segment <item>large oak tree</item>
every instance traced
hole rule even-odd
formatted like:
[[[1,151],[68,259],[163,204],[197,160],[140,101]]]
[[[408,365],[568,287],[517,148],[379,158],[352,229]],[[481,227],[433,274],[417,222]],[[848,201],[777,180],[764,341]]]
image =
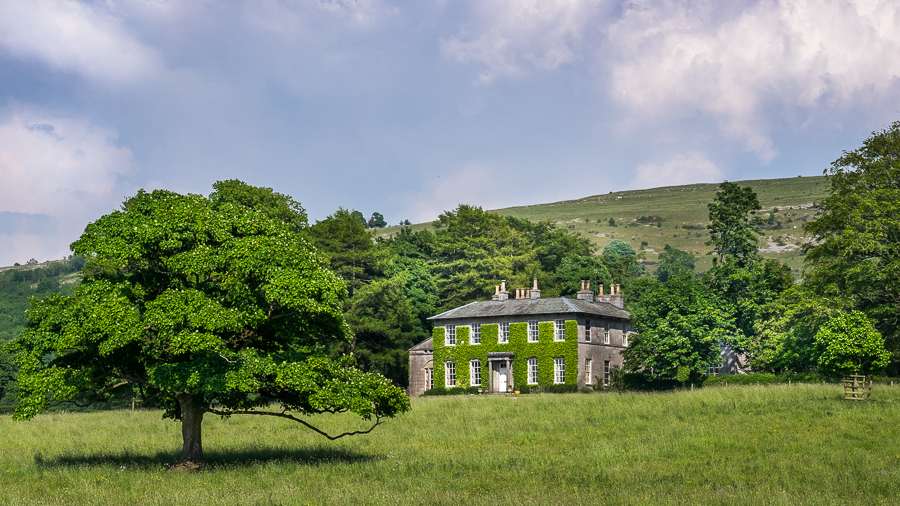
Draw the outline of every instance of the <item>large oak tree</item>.
[[[352,358],[329,360],[323,352],[333,343],[349,341],[351,335],[341,313],[347,295],[343,281],[331,272],[298,230],[304,228],[306,216],[287,205],[284,217],[274,213],[279,195],[265,192],[264,199],[231,198],[233,193],[247,196],[246,188],[232,182],[218,186],[212,200],[196,195],[180,195],[166,191],[140,192],[118,210],[88,225],[82,237],[71,245],[74,252],[88,259],[82,284],[74,296],[54,296],[32,303],[26,330],[10,345],[19,366],[19,404],[14,418],[29,420],[57,401],[89,403],[107,399],[122,388],[138,389],[146,400],[165,407],[165,416],[182,421],[183,448],[178,465],[189,469],[203,464],[201,425],[205,412],[226,416],[238,414],[267,415],[294,420],[329,438],[369,432],[384,419],[409,410],[409,398],[384,377],[355,369]],[[313,426],[305,415],[352,412],[371,422],[364,428],[331,435]]]

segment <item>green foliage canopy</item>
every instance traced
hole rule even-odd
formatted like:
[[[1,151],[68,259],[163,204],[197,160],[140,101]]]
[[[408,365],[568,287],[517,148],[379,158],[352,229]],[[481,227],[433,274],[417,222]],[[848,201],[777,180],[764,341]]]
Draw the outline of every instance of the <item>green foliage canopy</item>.
[[[213,185],[214,191],[210,196],[213,207],[217,208],[227,203],[235,204],[258,211],[274,219],[282,221],[295,231],[301,231],[307,227],[308,221],[305,209],[291,197],[277,192],[270,188],[252,186],[238,180],[217,181]]]
[[[663,252],[659,254],[659,264],[656,274],[657,280],[661,282],[666,282],[670,277],[681,273],[692,272],[695,270],[695,259],[694,255],[688,252],[674,248],[668,244],[666,244]]]
[[[88,225],[80,239],[71,245],[74,252],[87,258],[84,281],[73,296],[53,296],[32,303],[26,329],[10,346],[20,367],[18,419],[31,419],[54,401],[88,402],[105,399],[121,388],[139,388],[145,399],[166,407],[165,416],[182,421],[183,448],[179,466],[191,467],[203,464],[201,430],[202,414],[267,414],[295,420],[330,438],[361,432],[356,430],[331,437],[293,414],[352,412],[367,420],[393,416],[409,409],[408,397],[382,376],[360,372],[346,359],[331,361],[321,354],[330,342],[350,340],[350,332],[341,313],[347,293],[342,282],[329,270],[303,237],[295,232],[297,221],[273,219],[268,211],[214,198],[160,191],[140,192],[118,210]],[[271,404],[281,404],[282,410],[266,411]]]
[[[596,291],[602,283],[609,287],[613,282],[612,277],[603,258],[595,256],[577,256],[566,258],[562,263],[556,273],[557,280],[561,287],[563,295],[575,295],[581,288],[581,281],[586,280],[590,281],[592,289]]]
[[[824,324],[815,335],[815,345],[819,353],[818,362],[819,370],[827,375],[842,376],[853,374],[874,374],[881,373],[889,363],[890,354],[884,347],[884,339],[864,314],[858,310],[849,313],[839,312]]]
[[[785,372],[807,372],[817,368],[820,350],[816,349],[815,338],[820,328],[841,310],[848,310],[847,300],[839,298],[824,298],[812,293],[804,285],[796,285],[759,308],[754,333],[747,342],[746,349],[750,365],[754,371]]]
[[[614,261],[619,257],[637,256],[634,248],[628,243],[619,239],[616,239],[611,242],[603,249],[602,254],[609,257]]]
[[[370,218],[367,223],[368,228],[382,228],[388,225],[384,218],[382,214],[375,211]]]
[[[750,187],[740,187],[737,183],[723,182],[719,187],[713,202],[708,204],[710,223],[707,227],[711,237],[708,244],[715,246],[715,251],[719,256],[718,261],[722,263],[725,255],[734,255],[742,265],[747,257],[757,255],[758,243],[758,229],[751,224],[750,215],[761,208],[757,195]]]
[[[353,214],[345,209],[339,208],[336,212],[309,228],[309,234],[317,249],[325,255],[328,260],[330,269],[344,281],[351,296],[365,284],[381,274],[382,268],[379,252],[376,248],[371,235]]]
[[[735,260],[729,254],[725,262],[715,265],[704,274],[702,281],[710,290],[716,293],[723,310],[733,315],[735,323],[740,330],[728,343],[738,351],[746,351],[746,340],[754,336],[759,311],[761,307],[776,300],[780,294],[792,286],[793,282],[789,267],[775,260],[769,259],[764,260],[758,255],[745,257],[743,263]]]
[[[817,220],[804,224],[804,230],[816,239],[806,245],[806,284],[820,296],[847,298],[853,307],[866,313],[886,340],[888,349],[892,352],[895,372],[900,369],[900,267],[900,122],[894,122],[888,129],[874,133],[858,149],[845,153],[833,163],[829,171],[830,195],[822,201],[823,214]]]
[[[706,373],[709,365],[719,365],[720,343],[730,341],[738,331],[731,315],[724,311],[715,294],[689,274],[683,273],[670,278],[665,284],[649,278],[642,278],[633,283],[625,306],[632,314],[632,324],[639,333],[631,337],[628,347],[622,351],[625,362],[625,370],[629,372],[642,372],[654,379],[678,379],[683,382],[688,378],[696,378]]]

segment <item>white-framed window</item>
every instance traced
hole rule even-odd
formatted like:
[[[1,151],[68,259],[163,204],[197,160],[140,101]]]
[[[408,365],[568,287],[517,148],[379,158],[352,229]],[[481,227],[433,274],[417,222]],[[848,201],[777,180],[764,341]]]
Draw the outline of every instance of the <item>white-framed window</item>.
[[[565,382],[565,359],[562,357],[555,357],[554,360],[554,384],[561,384]]]
[[[538,358],[529,358],[527,362],[527,383],[530,385],[534,385],[538,383]]]
[[[445,345],[450,346],[456,346],[456,327],[453,325],[445,325]]]
[[[481,344],[481,324],[471,324],[470,331],[470,344],[476,345]]]
[[[481,361],[477,359],[472,359],[469,364],[470,372],[470,386],[481,386]]]
[[[434,388],[434,381],[433,368],[425,368],[425,386],[426,390],[430,390]]]
[[[499,323],[499,330],[498,343],[504,344],[509,342],[509,323]]]
[[[555,320],[554,324],[555,336],[555,341],[565,341],[565,320]]]
[[[585,358],[585,385],[589,385],[593,384],[592,369],[592,362],[590,358]]]
[[[623,335],[622,340],[622,345],[627,348],[629,341],[630,332],[624,331],[622,335]]]
[[[585,321],[584,332],[585,342],[591,342],[591,319],[590,321],[589,319]]]
[[[603,385],[607,387],[609,386],[610,378],[610,361],[604,361],[604,376]]]
[[[456,378],[455,363],[452,361],[445,361],[445,387],[450,388],[456,386]]]
[[[539,328],[538,321],[528,321],[528,342],[538,342],[539,338]]]
[[[609,322],[605,322],[604,327],[604,336],[603,340],[604,344],[609,344],[610,342],[610,324]]]
[[[718,375],[719,371],[719,366],[716,364],[710,363],[708,366],[708,375],[713,376]]]

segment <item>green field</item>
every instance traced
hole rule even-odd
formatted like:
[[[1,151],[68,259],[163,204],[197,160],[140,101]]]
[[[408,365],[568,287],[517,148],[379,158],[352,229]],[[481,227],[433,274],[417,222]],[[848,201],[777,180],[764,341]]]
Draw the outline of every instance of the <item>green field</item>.
[[[652,270],[657,256],[666,244],[694,253],[698,260],[697,269],[705,272],[711,265],[711,256],[705,256],[712,248],[704,244],[710,239],[705,227],[709,223],[707,204],[713,200],[718,184],[695,184],[689,185],[617,192],[552,203],[499,209],[497,213],[535,221],[549,220],[591,239],[600,249],[616,238],[627,241],[638,251],[643,240],[648,243],[644,252],[648,266]],[[803,206],[820,202],[827,194],[828,187],[824,176],[761,180],[739,181],[740,186],[750,186],[755,190],[765,212],[778,207],[777,218],[782,224],[780,229],[766,229],[760,243],[764,257],[779,259],[792,267],[796,276],[803,264],[799,248],[805,238],[801,230],[801,224],[815,217],[819,209]],[[640,217],[661,216],[660,228],[650,223],[638,223]],[[400,227],[390,227],[379,231],[380,236],[394,234]],[[413,225],[414,230],[427,228],[428,224]],[[609,226],[609,218],[614,218],[617,226]]]
[[[48,414],[26,423],[0,418],[0,504],[193,504],[855,504],[898,504],[900,493],[900,387],[875,386],[874,401],[859,403],[844,401],[838,385],[793,385],[722,387],[654,394],[588,394],[415,398],[412,412],[390,421],[370,435],[329,442],[285,420],[244,417],[223,420],[210,416],[205,421],[204,445],[210,469],[195,474],[166,471],[176,459],[180,441],[179,426],[154,411]],[[320,419],[332,429],[345,420]]]

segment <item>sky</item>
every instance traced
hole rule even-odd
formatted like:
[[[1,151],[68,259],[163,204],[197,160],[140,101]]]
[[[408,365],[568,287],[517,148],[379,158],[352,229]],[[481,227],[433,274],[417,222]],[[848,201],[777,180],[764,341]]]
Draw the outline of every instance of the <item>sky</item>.
[[[63,258],[88,223],[116,209],[141,188],[209,195],[215,181],[235,178],[292,196],[306,208],[313,223],[342,208],[382,213],[389,223],[429,221],[464,202],[489,209],[562,200],[615,191],[678,184],[819,175],[842,153],[900,118],[900,3],[895,0],[634,1],[530,0],[252,0],[171,1],[167,0],[1,0],[0,5],[0,265]]]

